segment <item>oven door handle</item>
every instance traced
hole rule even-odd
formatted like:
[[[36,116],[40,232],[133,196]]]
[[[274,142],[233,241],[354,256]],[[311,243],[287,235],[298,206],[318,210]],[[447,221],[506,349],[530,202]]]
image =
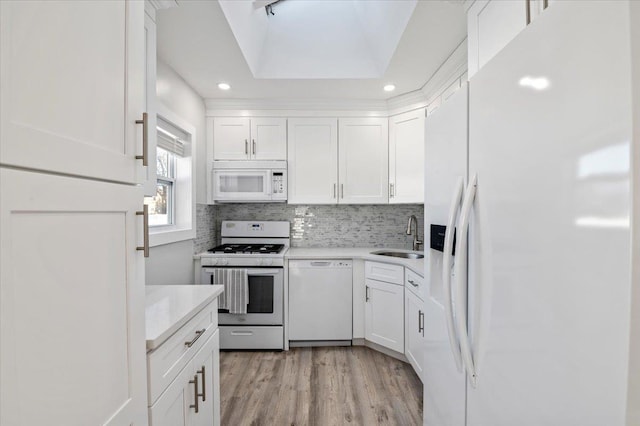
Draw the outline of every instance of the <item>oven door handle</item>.
[[[283,268],[276,268],[272,269],[247,269],[247,271],[248,275],[255,276],[272,276],[283,272]]]

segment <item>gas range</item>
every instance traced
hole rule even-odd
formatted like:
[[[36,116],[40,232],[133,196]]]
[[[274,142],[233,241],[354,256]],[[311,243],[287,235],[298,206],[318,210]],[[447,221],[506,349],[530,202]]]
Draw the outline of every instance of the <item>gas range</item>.
[[[224,221],[220,230],[221,244],[200,255],[202,268],[200,281],[203,285],[221,283],[228,286],[229,276],[244,272],[247,280],[247,314],[232,313],[226,308],[218,308],[218,319],[220,326],[220,349],[270,349],[283,350],[284,343],[284,256],[289,246],[290,226],[289,222],[264,221]]]
[[[271,266],[282,267],[284,263],[284,255],[288,249],[290,242],[290,223],[283,221],[223,221],[220,232],[221,236],[221,245],[215,247],[200,255],[202,266],[236,266],[240,267],[259,266]]]

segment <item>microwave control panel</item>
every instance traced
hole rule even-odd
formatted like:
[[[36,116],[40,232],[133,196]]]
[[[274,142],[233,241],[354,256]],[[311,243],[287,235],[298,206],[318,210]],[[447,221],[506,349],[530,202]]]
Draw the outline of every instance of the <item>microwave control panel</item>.
[[[285,194],[285,190],[284,173],[280,172],[273,172],[272,177],[272,185],[273,193],[276,194]]]

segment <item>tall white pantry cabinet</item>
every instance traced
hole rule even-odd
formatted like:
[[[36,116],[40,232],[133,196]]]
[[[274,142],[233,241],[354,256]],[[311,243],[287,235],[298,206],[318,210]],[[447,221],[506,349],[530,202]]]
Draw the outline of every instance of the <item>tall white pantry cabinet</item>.
[[[139,1],[77,2],[27,2],[1,1],[0,6],[0,377],[0,423],[4,425],[147,425],[144,317],[144,259],[138,247],[143,245],[142,186],[147,171],[137,157],[143,154],[143,123],[144,89],[144,3]]]

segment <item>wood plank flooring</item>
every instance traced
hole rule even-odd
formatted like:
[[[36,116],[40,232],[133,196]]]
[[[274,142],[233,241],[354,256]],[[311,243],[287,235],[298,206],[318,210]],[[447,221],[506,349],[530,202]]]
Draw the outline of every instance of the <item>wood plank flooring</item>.
[[[422,384],[410,365],[365,347],[293,348],[287,352],[221,352],[220,364],[221,378],[221,426],[282,426],[395,425],[417,426],[422,424]]]

